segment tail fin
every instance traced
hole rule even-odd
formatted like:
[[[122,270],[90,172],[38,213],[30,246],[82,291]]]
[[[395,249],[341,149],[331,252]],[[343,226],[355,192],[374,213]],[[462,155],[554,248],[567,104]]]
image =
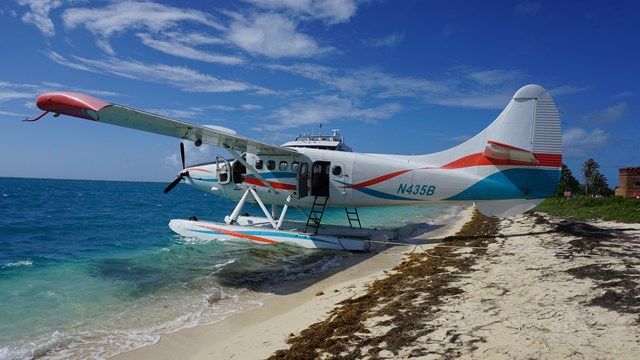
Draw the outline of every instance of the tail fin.
[[[491,216],[509,216],[526,211],[534,207],[556,191],[562,168],[562,144],[559,113],[552,98],[545,89],[537,85],[526,85],[517,91],[508,105],[492,124],[479,134],[461,145],[437,154],[440,159],[458,159],[453,162],[460,164],[454,168],[463,168],[467,176],[475,177],[476,181],[465,190],[447,199],[474,201],[477,207],[483,214]]]

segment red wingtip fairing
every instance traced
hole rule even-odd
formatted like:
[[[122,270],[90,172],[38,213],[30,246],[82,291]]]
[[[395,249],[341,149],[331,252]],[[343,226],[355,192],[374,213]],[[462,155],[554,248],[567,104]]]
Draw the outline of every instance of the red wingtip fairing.
[[[69,92],[48,92],[37,97],[36,104],[42,110],[90,120],[98,120],[98,111],[111,104],[85,94]]]

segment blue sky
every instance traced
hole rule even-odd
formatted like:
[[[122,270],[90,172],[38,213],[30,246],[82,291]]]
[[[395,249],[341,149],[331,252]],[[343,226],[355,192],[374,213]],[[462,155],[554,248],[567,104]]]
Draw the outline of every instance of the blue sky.
[[[21,119],[39,114],[34,99],[42,92],[61,90],[87,93],[107,101],[124,104],[200,124],[213,124],[235,129],[241,135],[280,144],[303,132],[318,133],[321,122],[325,133],[339,127],[351,147],[360,152],[423,154],[450,148],[482,130],[499,114],[519,87],[534,82],[548,89],[560,110],[563,123],[564,159],[577,177],[584,160],[594,157],[611,186],[618,185],[618,167],[640,166],[640,122],[636,115],[640,96],[639,87],[640,3],[633,1],[381,1],[335,0],[155,1],[5,0],[0,5],[0,176],[126,180],[172,181],[179,169],[179,140],[62,116],[25,124]],[[187,163],[208,161],[226,152],[220,148],[187,146]]]

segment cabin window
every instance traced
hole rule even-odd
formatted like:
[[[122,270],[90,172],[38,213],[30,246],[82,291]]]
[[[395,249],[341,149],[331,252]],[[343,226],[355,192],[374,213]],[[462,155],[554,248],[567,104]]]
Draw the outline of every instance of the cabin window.
[[[297,162],[292,162],[291,167],[291,169],[292,171],[297,173],[299,167],[299,163]]]
[[[284,161],[281,161],[279,164],[279,170],[282,171],[287,171],[288,167],[288,162]]]
[[[258,170],[262,170],[263,168],[263,160],[256,160],[255,167]]]
[[[274,160],[268,160],[267,163],[267,169],[270,170],[274,170],[276,165],[274,164],[276,164]]]
[[[332,170],[332,174],[335,176],[340,176],[342,174],[342,170],[341,166],[337,165],[335,165]]]

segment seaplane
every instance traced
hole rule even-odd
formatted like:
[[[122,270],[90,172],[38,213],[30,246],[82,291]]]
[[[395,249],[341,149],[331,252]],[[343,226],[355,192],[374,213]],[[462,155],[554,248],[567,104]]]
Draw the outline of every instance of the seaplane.
[[[488,216],[511,216],[531,209],[555,192],[560,178],[562,165],[562,144],[559,114],[553,99],[543,87],[531,84],[519,89],[496,119],[477,135],[455,147],[435,153],[420,155],[402,155],[359,153],[353,151],[336,130],[329,136],[307,135],[279,146],[239,136],[234,130],[219,126],[195,124],[101,100],[85,94],[58,91],[43,93],[37,97],[36,104],[43,112],[40,116],[24,121],[35,121],[52,112],[54,117],[62,115],[149,132],[181,139],[180,145],[183,168],[165,192],[182,183],[238,203],[222,223],[195,219],[171,219],[168,226],[179,235],[205,240],[248,241],[259,244],[291,243],[308,248],[334,249],[356,251],[370,250],[372,245],[397,240],[401,235],[399,231],[363,228],[357,209],[365,207],[474,204],[479,211]],[[219,155],[209,163],[185,167],[184,141],[193,141],[197,147],[204,143],[225,149],[231,156],[224,157]],[[328,207],[344,208],[350,226],[323,223],[323,215]],[[284,220],[290,207],[304,210],[307,221]],[[243,209],[247,202],[258,204],[265,216],[249,216]]]

